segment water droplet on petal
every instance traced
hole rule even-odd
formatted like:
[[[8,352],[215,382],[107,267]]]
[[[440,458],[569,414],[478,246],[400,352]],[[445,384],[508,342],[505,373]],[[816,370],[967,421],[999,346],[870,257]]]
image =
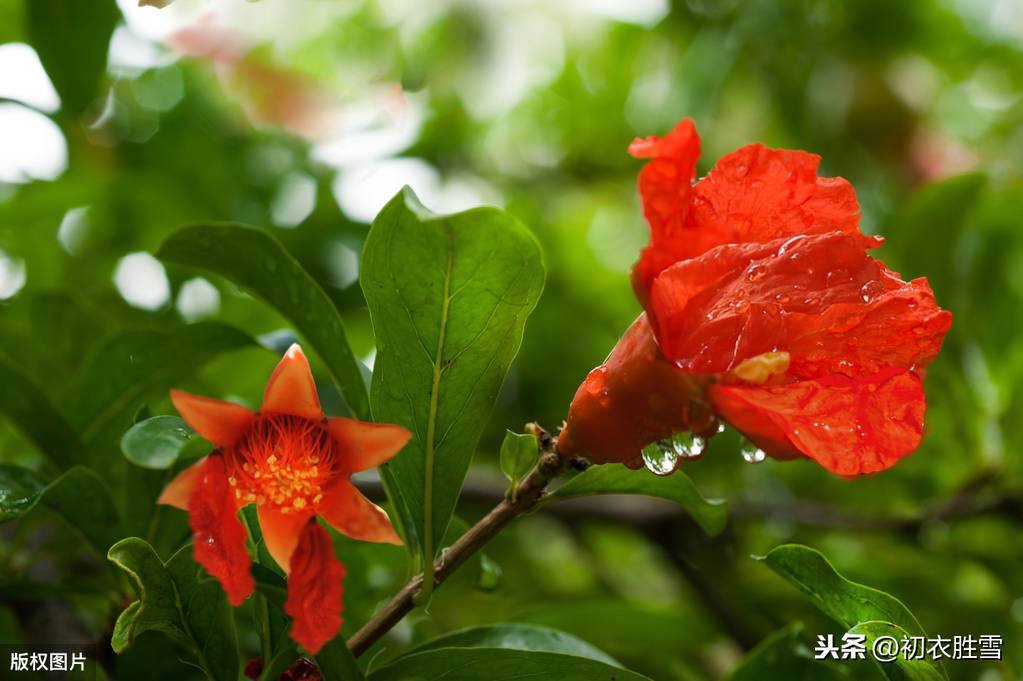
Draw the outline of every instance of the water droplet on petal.
[[[752,442],[745,438],[740,438],[740,452],[744,460],[749,463],[760,463],[766,460],[767,457],[765,452]]]
[[[804,239],[806,235],[798,235],[789,239],[783,243],[777,252],[777,256],[781,256],[788,250],[792,244],[796,243]]]
[[[695,436],[690,432],[686,431],[652,443],[644,448],[642,453],[645,466],[655,474],[663,476],[674,473],[682,459],[696,459],[703,455],[706,443],[703,438]]]
[[[866,282],[861,288],[861,296],[864,302],[870,303],[877,295],[883,292],[884,286],[882,282],[875,280]]]
[[[754,265],[748,268],[746,274],[746,279],[751,282],[756,281],[764,277],[767,273],[766,268],[761,265]]]

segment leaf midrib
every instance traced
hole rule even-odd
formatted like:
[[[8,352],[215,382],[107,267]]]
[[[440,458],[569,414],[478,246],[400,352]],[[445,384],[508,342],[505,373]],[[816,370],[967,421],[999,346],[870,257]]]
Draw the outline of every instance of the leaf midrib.
[[[436,425],[441,377],[443,372],[443,352],[446,335],[446,328],[451,299],[450,291],[453,263],[453,239],[449,225],[444,224],[447,257],[444,278],[444,288],[436,354],[433,358],[433,370],[425,449],[424,493],[424,538],[423,543],[424,575],[422,593],[422,598],[428,598],[432,590],[433,582],[434,527],[433,510],[433,489]]]

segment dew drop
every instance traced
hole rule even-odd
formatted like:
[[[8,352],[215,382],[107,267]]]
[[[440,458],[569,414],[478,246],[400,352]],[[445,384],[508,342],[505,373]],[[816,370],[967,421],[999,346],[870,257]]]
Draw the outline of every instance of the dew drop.
[[[748,268],[746,274],[746,279],[751,282],[756,281],[764,277],[767,273],[766,268],[761,265],[754,265]]]
[[[784,254],[792,244],[796,243],[801,240],[805,238],[805,235],[798,235],[789,239],[783,243],[777,252],[777,255],[780,256]]]
[[[766,460],[766,453],[746,438],[740,438],[740,452],[744,460],[748,463],[761,463]]]
[[[884,286],[880,281],[875,280],[869,281],[861,287],[861,296],[864,302],[870,302],[879,294],[883,291]]]
[[[782,304],[786,304],[790,301],[790,297],[788,295],[780,294],[779,294],[775,296],[775,297],[778,302]]]
[[[642,454],[646,468],[656,475],[664,476],[669,475],[675,471],[682,460],[699,458],[703,454],[705,447],[705,440],[686,431],[652,443],[643,449]]]

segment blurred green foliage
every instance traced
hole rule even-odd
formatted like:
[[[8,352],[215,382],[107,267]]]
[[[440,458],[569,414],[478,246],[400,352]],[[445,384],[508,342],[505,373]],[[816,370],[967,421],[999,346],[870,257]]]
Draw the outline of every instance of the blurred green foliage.
[[[192,222],[231,221],[266,227],[319,283],[340,311],[356,355],[369,361],[374,347],[366,304],[354,277],[372,198],[410,182],[427,207],[442,212],[479,203],[499,204],[532,229],[543,249],[549,278],[479,447],[457,514],[475,521],[504,493],[497,457],[505,430],[533,420],[556,429],[578,384],[639,312],[626,275],[647,237],[634,184],[640,164],[624,153],[632,137],[664,133],[682,117],[693,116],[703,139],[702,174],[723,154],[752,141],[822,154],[822,174],[848,177],[862,204],[864,230],[888,238],[878,256],[907,279],[927,275],[939,301],[956,319],[939,360],[928,370],[928,436],[919,451],[882,475],[845,481],[808,462],[744,463],[732,431],[713,439],[707,456],[684,467],[704,494],[729,500],[729,527],[712,540],[675,506],[601,498],[551,505],[508,528],[486,550],[501,575],[497,589],[479,590],[479,568],[469,563],[437,592],[427,612],[413,613],[367,661],[375,667],[406,646],[464,626],[512,621],[551,626],[575,635],[649,678],[684,681],[720,678],[737,666],[745,649],[784,627],[758,654],[803,649],[803,658],[782,658],[775,678],[790,678],[819,634],[844,632],[752,556],[792,541],[820,548],[842,575],[899,597],[931,635],[1001,634],[1004,660],[949,662],[950,679],[1010,680],[1023,675],[1023,350],[1017,314],[1023,307],[1023,82],[1021,7],[1010,0],[799,0],[494,3],[363,0],[205,4],[182,0],[161,11],[122,1],[106,68],[108,22],[48,23],[40,0],[0,0],[0,41],[32,43],[66,105],[52,114],[67,147],[66,168],[51,179],[0,183],[0,366],[17,374],[1,386],[5,413],[37,399],[18,382],[28,379],[73,427],[140,362],[161,377],[148,383],[81,445],[110,488],[117,513],[167,561],[188,535],[184,514],[151,503],[172,471],[144,470],[126,462],[117,444],[137,414],[173,414],[163,383],[174,372],[143,352],[193,360],[173,377],[176,387],[256,404],[276,356],[250,340],[291,328],[289,321],[227,280],[179,263],[155,269],[142,257],[142,274],[114,283],[127,255],[154,251],[173,229]],[[19,490],[44,497],[21,522],[0,526],[0,640],[107,638],[130,590],[128,581],[46,504],[41,481],[18,479]],[[288,97],[257,78],[222,77],[208,60],[179,57],[154,34],[198,20],[205,8],[224,26],[249,33],[256,73],[302,74],[328,91],[335,137],[313,141],[248,117],[253,96]],[[336,539],[348,570],[344,634],[353,632],[405,579],[402,550]],[[25,433],[0,420],[0,460],[52,477],[47,448],[75,438],[56,418],[49,428]],[[106,666],[118,678],[191,678],[167,641],[149,633]],[[344,404],[313,357],[326,411],[344,414]],[[258,653],[247,605],[238,619],[240,645],[252,657]],[[2,111],[21,105],[7,87],[23,74],[0,69]],[[183,327],[202,319],[240,328],[242,338],[211,325]],[[829,668],[810,678],[850,678]],[[0,147],[3,163],[17,163],[16,154]],[[594,9],[615,7],[617,20]]]

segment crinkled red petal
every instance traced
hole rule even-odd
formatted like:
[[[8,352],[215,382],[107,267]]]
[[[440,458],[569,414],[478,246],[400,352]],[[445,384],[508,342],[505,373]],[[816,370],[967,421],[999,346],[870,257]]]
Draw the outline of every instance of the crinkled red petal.
[[[820,156],[801,151],[770,149],[760,143],[743,147],[721,158],[714,169],[693,188],[693,207],[688,217],[693,227],[699,227],[700,238],[691,248],[691,255],[696,255],[714,246],[726,243],[765,242],[784,237],[838,231],[855,236],[863,249],[881,245],[880,238],[863,236],[858,230],[859,206],[852,185],[843,178],[817,178]]]
[[[678,432],[706,427],[710,412],[702,404],[700,378],[681,372],[663,357],[652,334],[647,316],[642,314],[617,344],[604,364],[590,372],[571,403],[566,424],[559,437],[558,450],[566,456],[585,455],[597,463],[619,462],[634,466],[642,465],[640,458],[642,447]],[[697,411],[702,423],[693,423]]]
[[[856,379],[837,374],[819,379],[774,386],[715,386],[710,393],[718,414],[757,443],[769,442],[783,444],[778,437],[780,433],[793,448],[836,474],[848,476],[884,470],[915,449],[921,441],[926,403],[920,379],[913,372],[900,368],[892,367],[867,377]],[[782,445],[777,453],[786,454],[786,448]]]
[[[633,271],[633,286],[641,303],[646,307],[651,285],[659,273],[679,260],[695,257],[717,246],[730,243],[765,242],[784,237],[839,231],[854,236],[862,248],[874,248],[882,243],[882,238],[864,236],[858,230],[859,208],[852,186],[843,178],[818,178],[816,174],[820,157],[800,151],[773,150],[758,144],[746,146],[720,159],[716,167],[695,186],[690,187],[690,177],[683,177],[677,158],[689,162],[689,156],[661,157],[660,146],[648,141],[642,145],[646,156],[656,156],[640,173],[640,188],[645,213],[651,228],[651,240]],[[645,172],[651,177],[644,182]]]
[[[285,604],[285,612],[293,618],[292,637],[310,653],[315,654],[340,631],[342,620],[342,580],[345,573],[343,565],[335,558],[329,535],[313,517],[309,519],[302,529],[297,546],[291,556],[288,584],[288,598]]]
[[[883,267],[865,253],[855,238],[837,231],[832,233],[777,239],[764,244],[752,243],[721,245],[699,256],[673,265],[655,280],[651,294],[651,318],[660,346],[666,357],[685,370],[702,373],[725,372],[743,360],[771,350],[787,350],[792,340],[829,325],[826,315],[849,315],[862,306],[865,287],[894,288],[903,282],[885,275]]]
[[[651,243],[643,252],[633,272],[633,285],[643,301],[652,280],[663,269],[685,255],[684,245],[687,237],[684,231],[689,208],[696,163],[700,153],[700,142],[692,119],[683,119],[664,139],[654,136],[633,141],[628,150],[636,158],[653,158],[640,172],[638,184],[643,203],[643,211],[650,228]]]
[[[764,244],[734,244],[718,247],[698,257],[675,264],[655,280],[651,298],[651,315],[662,352],[686,371],[720,374],[748,358],[770,351],[790,352],[789,380],[816,378],[836,373],[857,376],[869,375],[891,365],[918,371],[935,358],[951,321],[951,314],[938,308],[925,279],[906,283],[863,251],[854,237],[838,232],[777,240]]]
[[[228,484],[223,457],[215,454],[207,457],[188,504],[189,520],[194,533],[194,555],[197,562],[204,566],[209,573],[220,581],[232,605],[238,606],[254,589],[254,582],[249,570],[252,561],[245,547],[246,531],[237,516],[238,507],[233,490]]]
[[[852,310],[837,309],[811,324],[804,320],[803,330],[794,325],[791,330],[795,337],[788,346],[791,359],[788,374],[802,378],[816,378],[838,373],[853,376],[869,375],[889,366],[904,368],[919,372],[937,357],[945,334],[951,326],[952,314],[938,307],[926,279],[920,278],[871,298]]]

